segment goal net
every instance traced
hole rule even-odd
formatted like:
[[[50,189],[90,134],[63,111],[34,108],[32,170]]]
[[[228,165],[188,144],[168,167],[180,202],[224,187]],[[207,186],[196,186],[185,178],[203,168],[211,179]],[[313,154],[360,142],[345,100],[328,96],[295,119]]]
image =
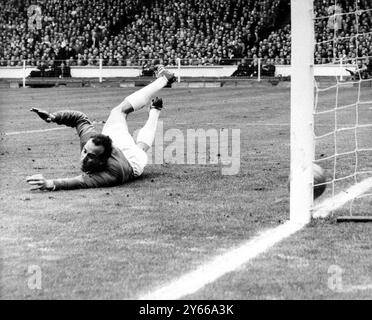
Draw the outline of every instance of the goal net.
[[[306,128],[302,129],[291,128],[291,171],[292,176],[296,170],[302,173],[297,184],[302,183],[306,197],[311,197],[308,187],[313,180],[312,173],[300,168],[309,166],[309,161],[301,158],[308,157],[326,170],[326,192],[314,202],[310,199],[311,204],[305,208],[306,203],[291,207],[291,217],[304,220],[309,219],[308,209],[316,217],[325,217],[331,215],[341,221],[372,221],[372,39],[372,2],[368,0],[310,0],[300,1],[292,0],[292,10],[299,10],[303,10],[304,17],[308,19],[309,12],[313,12],[310,30],[306,30],[306,22],[302,21],[302,32],[296,31],[296,19],[292,11],[292,58],[293,62],[292,91],[301,87],[313,95],[311,118],[306,110],[292,110],[305,102],[301,102],[300,97],[295,97],[296,93],[291,93],[291,117],[291,127],[295,121]],[[310,63],[301,57],[309,46],[313,59]],[[304,82],[296,72],[306,72],[313,79]],[[308,127],[312,127],[312,137],[308,137]],[[298,212],[302,205],[302,215]],[[306,138],[307,145],[303,146]]]

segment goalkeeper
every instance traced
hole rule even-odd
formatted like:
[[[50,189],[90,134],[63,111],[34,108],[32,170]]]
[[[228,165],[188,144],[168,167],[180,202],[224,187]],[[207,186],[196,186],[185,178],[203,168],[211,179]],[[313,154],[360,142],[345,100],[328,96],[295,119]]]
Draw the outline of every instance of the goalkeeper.
[[[160,65],[157,74],[157,79],[147,86],[126,97],[123,102],[112,110],[101,133],[97,132],[86,115],[78,111],[62,111],[54,113],[49,113],[43,110],[32,108],[31,111],[37,113],[45,122],[51,122],[76,128],[78,134],[80,138],[81,155],[80,159],[82,174],[73,178],[55,179],[46,179],[40,174],[27,177],[26,181],[32,186],[32,190],[67,190],[81,188],[108,187],[122,184],[138,177],[142,174],[148,160],[146,152],[152,145],[155,135],[158,120],[163,104],[162,99],[156,97],[151,103],[148,119],[144,127],[140,129],[136,143],[129,132],[126,120],[128,114],[141,108],[150,102],[151,98],[166,85],[175,81],[174,75]]]

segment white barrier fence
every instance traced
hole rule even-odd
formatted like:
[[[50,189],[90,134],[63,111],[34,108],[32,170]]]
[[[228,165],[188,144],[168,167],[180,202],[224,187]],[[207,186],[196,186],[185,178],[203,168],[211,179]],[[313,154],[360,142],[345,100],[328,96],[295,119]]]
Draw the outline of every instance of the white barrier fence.
[[[96,78],[101,82],[105,78],[131,78],[141,76],[143,70],[141,66],[102,66],[101,62],[96,66],[70,66],[71,78]],[[238,69],[238,65],[182,65],[178,62],[178,66],[168,66],[167,68],[177,76],[179,81],[184,77],[201,77],[220,78],[229,77]],[[314,76],[334,76],[343,77],[351,75],[346,69],[355,69],[355,65],[331,64],[326,64],[322,65],[314,65]],[[23,79],[23,82],[31,73],[31,71],[38,70],[35,66],[26,66],[25,61],[22,66],[0,67],[0,79]],[[291,65],[275,65],[275,76],[291,76]],[[259,81],[261,80],[261,62],[258,58],[258,73],[253,77]]]
[[[355,69],[355,65],[347,64],[349,65],[335,64],[320,64],[318,65],[314,65],[314,76],[334,76],[341,77],[350,76],[350,73],[345,69],[351,69],[353,72]],[[286,76],[290,76],[291,74],[291,66],[289,65],[276,65],[276,68],[275,75],[280,75],[284,77]]]
[[[72,66],[70,69],[72,78],[127,78],[138,77],[142,75],[142,68],[134,66],[129,67],[121,66],[105,66],[101,67],[97,66]],[[166,67],[171,71],[175,73],[176,77],[180,78],[185,77],[229,77],[237,70],[237,66],[184,66],[180,67],[174,66]],[[0,78],[13,79],[19,79],[26,78],[34,71],[39,70],[35,67],[23,67],[18,66],[14,67],[0,67]]]

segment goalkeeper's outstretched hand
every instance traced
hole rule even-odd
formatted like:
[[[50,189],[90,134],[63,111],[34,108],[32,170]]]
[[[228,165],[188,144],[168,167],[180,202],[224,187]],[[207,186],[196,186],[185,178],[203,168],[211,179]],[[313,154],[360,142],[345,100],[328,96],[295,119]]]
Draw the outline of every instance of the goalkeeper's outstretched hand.
[[[31,108],[30,110],[31,112],[35,112],[40,118],[48,123],[54,121],[55,117],[54,115],[44,110],[36,108]]]
[[[35,174],[35,175],[27,177],[26,180],[31,186],[35,186],[30,190],[46,190],[50,191],[54,189],[54,185],[53,180],[48,180],[44,178],[42,174]]]

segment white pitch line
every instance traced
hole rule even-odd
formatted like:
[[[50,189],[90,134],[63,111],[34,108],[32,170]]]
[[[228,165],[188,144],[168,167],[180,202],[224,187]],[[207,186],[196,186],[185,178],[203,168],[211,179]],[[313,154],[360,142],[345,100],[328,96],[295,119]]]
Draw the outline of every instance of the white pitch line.
[[[7,136],[24,134],[39,133],[53,131],[62,130],[71,129],[71,127],[63,126],[65,127],[60,127],[44,129],[31,130],[17,131],[12,132],[8,132],[2,133]],[[102,124],[104,123],[93,121],[92,124],[95,125]]]
[[[230,125],[235,125],[239,124],[243,126],[290,126],[290,123],[272,123],[254,122],[249,122],[243,123],[245,122],[240,123],[232,122],[205,122],[207,123],[202,123],[200,124],[207,125],[225,125],[223,126]],[[186,123],[184,124],[188,124],[190,123]]]
[[[7,132],[3,134],[7,136],[16,135],[24,134],[39,133],[51,131],[62,130],[68,129],[68,127],[61,127],[59,128],[51,128],[47,129],[29,130],[21,131]]]
[[[368,284],[366,285],[355,285],[347,286],[343,288],[339,291],[336,292],[347,293],[353,292],[360,291],[372,290],[372,284]]]
[[[208,284],[212,283],[226,274],[235,270],[269,249],[281,241],[299,231],[306,226],[306,223],[297,223],[289,221],[275,228],[267,230],[236,248],[233,248],[221,255],[214,258],[209,262],[171,282],[164,286],[159,288],[152,292],[140,296],[138,300],[169,300],[178,299],[196,292]],[[359,196],[367,191],[372,187],[372,178],[369,178],[341,193],[334,198],[337,199],[337,206],[332,199],[327,199],[316,206],[312,217],[322,217],[327,215],[333,210],[340,207],[354,198]]]
[[[341,207],[348,202],[356,198],[365,193],[372,188],[372,177],[364,180],[359,183],[354,185],[345,191],[342,192],[334,196],[336,197],[326,199],[318,204],[314,208],[313,218],[323,218],[328,217],[329,213]]]
[[[26,134],[39,133],[53,131],[69,129],[72,129],[69,127],[59,127],[57,128],[42,129],[32,130],[16,131],[12,132],[8,132],[2,133],[3,135],[8,136]],[[288,126],[291,124],[287,123],[246,123],[243,125],[250,126]],[[204,125],[225,125],[226,127],[226,123],[204,123]],[[143,124],[142,122],[131,122],[132,125],[138,125]],[[177,123],[175,124],[182,125],[186,125],[189,123]],[[101,123],[92,123],[95,124],[103,124]]]
[[[184,296],[189,295],[194,293],[206,285],[213,282],[222,276],[233,271],[265,251],[280,241],[289,236],[302,229],[306,225],[288,221],[282,225],[273,229],[267,230],[254,238],[233,249],[222,255],[218,256],[208,263],[203,265],[194,271],[188,273],[167,285],[140,297],[139,300],[167,300],[178,299]]]

